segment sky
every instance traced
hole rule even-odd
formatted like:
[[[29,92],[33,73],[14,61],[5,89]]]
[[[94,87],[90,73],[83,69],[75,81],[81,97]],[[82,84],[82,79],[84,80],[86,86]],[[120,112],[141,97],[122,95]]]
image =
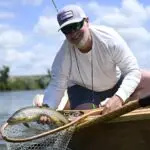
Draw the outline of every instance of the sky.
[[[65,37],[61,32],[57,32],[59,27],[56,18],[57,12],[51,0],[0,0],[0,69],[4,65],[10,66],[10,75],[30,75],[45,74],[47,73],[47,69],[51,69],[51,66],[56,54],[61,46]],[[97,25],[104,25],[112,27],[125,39],[138,61],[140,67],[144,69],[150,69],[150,0],[84,0],[80,1],[76,0],[54,0],[56,4],[58,9],[59,9],[68,4],[77,4],[82,7],[85,12],[89,18],[91,23]]]

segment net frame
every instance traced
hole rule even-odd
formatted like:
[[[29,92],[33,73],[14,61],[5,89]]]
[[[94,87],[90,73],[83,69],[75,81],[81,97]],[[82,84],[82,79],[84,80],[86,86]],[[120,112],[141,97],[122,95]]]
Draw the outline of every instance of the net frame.
[[[70,150],[72,149],[68,148],[68,145],[71,139],[73,134],[78,126],[79,125],[85,122],[85,118],[96,113],[101,113],[103,109],[99,108],[91,110],[90,111],[80,116],[76,116],[74,120],[67,124],[60,127],[54,128],[50,130],[43,131],[42,133],[36,134],[34,136],[26,137],[24,138],[20,136],[19,139],[16,135],[13,137],[8,136],[9,134],[8,135],[4,134],[6,130],[9,126],[15,126],[13,125],[9,125],[7,122],[2,125],[1,129],[2,137],[6,142],[6,143],[8,150],[44,150]],[[77,112],[79,112],[78,109]],[[64,112],[65,114],[65,111]]]
[[[60,127],[44,132],[37,135],[26,138],[11,138],[3,134],[5,130],[8,126],[10,124],[6,123],[3,125],[2,125],[1,129],[2,137],[5,141],[17,143],[18,142],[26,142],[32,140],[41,138],[45,136],[47,136],[51,134],[53,134],[57,132],[59,132],[72,126],[76,126],[82,122],[83,120],[84,122],[84,119],[91,115],[95,114],[96,113],[101,113],[103,109],[97,108],[98,109],[94,109],[87,113],[83,115],[78,117],[69,123]]]
[[[37,139],[37,138],[30,140],[20,142],[13,140],[14,141],[8,140],[7,141],[4,137],[4,134],[8,135],[7,134],[8,131],[9,136],[15,137],[14,139],[16,139],[16,137],[25,136],[30,136],[31,134],[31,133],[23,132],[28,130],[29,129],[22,124],[19,124],[11,126],[10,127],[8,123],[5,124],[4,125],[5,129],[4,132],[2,132],[3,137],[6,142],[7,149],[10,150],[44,150],[42,149],[47,150],[51,149],[58,150],[56,149],[66,150],[66,149],[68,150],[68,147],[67,147],[69,143],[73,133],[74,133],[75,127],[76,126],[72,126],[66,129],[62,130],[59,132],[54,133]],[[47,130],[47,129],[43,127],[44,126],[35,122],[30,122],[37,125],[41,128],[41,131]],[[34,128],[30,129],[33,130],[33,129]],[[30,130],[28,131],[30,132]],[[39,129],[38,131],[40,131]],[[19,134],[18,132],[19,130]]]

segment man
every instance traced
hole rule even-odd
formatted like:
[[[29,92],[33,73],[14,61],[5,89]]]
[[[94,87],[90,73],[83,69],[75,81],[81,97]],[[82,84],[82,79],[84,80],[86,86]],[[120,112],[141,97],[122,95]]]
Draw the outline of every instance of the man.
[[[129,48],[126,43],[120,35],[111,28],[103,26],[94,26],[89,24],[89,20],[85,13],[79,6],[75,5],[67,5],[58,12],[57,19],[60,26],[60,29],[66,37],[66,39],[61,47],[54,60],[51,73],[52,75],[51,81],[45,92],[44,102],[42,102],[47,104],[52,108],[56,109],[58,106],[63,95],[65,90],[67,89],[71,109],[90,109],[98,107],[107,99],[103,105],[104,106],[103,115],[114,110],[121,107],[132,94],[132,99],[140,95],[140,97],[144,96],[139,90],[143,84],[150,82],[150,74],[149,72],[145,74],[141,72],[137,63],[136,59]],[[150,91],[147,85],[146,89],[148,89],[146,94],[150,94]],[[37,102],[36,103],[37,106],[42,105]]]

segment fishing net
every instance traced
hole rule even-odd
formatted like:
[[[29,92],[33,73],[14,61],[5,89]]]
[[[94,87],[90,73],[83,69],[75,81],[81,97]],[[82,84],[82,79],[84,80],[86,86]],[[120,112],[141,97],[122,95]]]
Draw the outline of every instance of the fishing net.
[[[68,146],[69,143],[73,133],[75,129],[75,126],[72,126],[68,128],[52,134],[36,139],[24,142],[10,142],[6,141],[6,145],[8,150],[71,150]],[[6,130],[0,131],[3,132],[2,135],[11,138],[20,139],[34,136],[49,130],[55,129],[56,127],[55,125],[51,123],[50,125],[44,124],[40,124],[36,122],[30,122],[29,124],[28,122],[28,127],[23,124],[11,125],[13,126],[8,125],[5,129]]]
[[[95,113],[96,112],[101,112],[101,109],[96,109],[88,113],[85,113],[81,111],[70,112],[69,111],[67,116],[67,112],[63,112],[62,114],[55,111],[51,110],[48,108],[28,107],[24,108],[23,108],[12,115],[7,121],[1,128],[2,138],[6,141],[7,149],[10,150],[71,150],[68,146],[74,132],[79,124],[85,121],[84,119],[88,116]],[[46,124],[42,124],[37,122],[37,120],[33,121],[33,117],[35,113],[37,117],[38,114],[42,115],[51,116],[52,114],[53,121],[50,122],[52,123]],[[32,121],[30,122],[23,123],[11,124],[10,119],[14,120],[17,116],[17,121],[19,121],[18,118],[26,118],[30,119],[30,115]],[[56,117],[64,122],[66,124],[60,126],[55,118]],[[62,117],[66,116],[68,123],[63,119],[66,119]],[[53,115],[55,114],[55,117]]]

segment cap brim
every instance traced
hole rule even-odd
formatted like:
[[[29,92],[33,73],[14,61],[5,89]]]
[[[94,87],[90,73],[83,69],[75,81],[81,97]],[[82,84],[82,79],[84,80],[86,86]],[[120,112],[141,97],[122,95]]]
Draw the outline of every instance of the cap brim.
[[[69,20],[61,25],[58,31],[62,29],[60,28],[62,28],[70,24],[79,22],[83,20],[83,18],[77,18],[79,19],[75,19]]]

